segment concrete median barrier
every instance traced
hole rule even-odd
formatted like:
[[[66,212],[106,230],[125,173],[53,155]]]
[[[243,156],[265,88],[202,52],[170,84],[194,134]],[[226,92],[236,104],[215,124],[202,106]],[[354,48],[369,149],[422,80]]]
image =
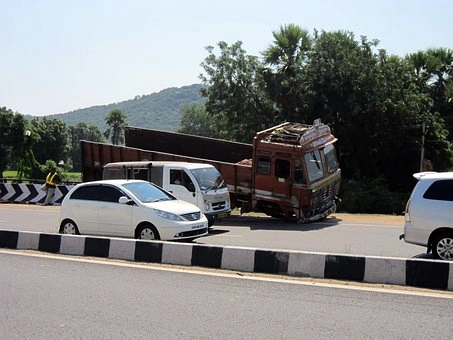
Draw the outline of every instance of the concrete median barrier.
[[[296,277],[307,277],[354,281],[359,282],[402,285],[443,290],[453,290],[453,261],[442,261],[422,259],[411,259],[319,253],[225,246],[226,247],[201,244],[155,241],[85,236],[66,235],[4,230],[0,230],[0,248],[32,250],[69,255],[90,256],[153,263],[158,263],[232,270],[247,272],[286,275]]]

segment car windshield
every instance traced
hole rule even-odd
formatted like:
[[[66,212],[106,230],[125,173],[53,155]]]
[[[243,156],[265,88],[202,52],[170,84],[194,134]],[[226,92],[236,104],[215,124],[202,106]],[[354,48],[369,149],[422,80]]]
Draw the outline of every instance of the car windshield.
[[[201,190],[217,189],[227,187],[221,175],[216,168],[208,167],[209,168],[192,169],[191,172],[200,186]]]
[[[132,182],[121,185],[128,190],[138,199],[143,203],[148,203],[161,201],[174,200],[175,198],[161,189],[155,186],[148,182]]]

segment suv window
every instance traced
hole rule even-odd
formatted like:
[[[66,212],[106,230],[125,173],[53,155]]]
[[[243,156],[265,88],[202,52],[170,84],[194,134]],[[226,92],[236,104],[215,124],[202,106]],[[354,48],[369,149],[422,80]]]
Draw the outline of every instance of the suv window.
[[[423,196],[426,199],[440,200],[449,201],[453,201],[453,180],[440,180],[433,182],[429,188],[426,191]]]

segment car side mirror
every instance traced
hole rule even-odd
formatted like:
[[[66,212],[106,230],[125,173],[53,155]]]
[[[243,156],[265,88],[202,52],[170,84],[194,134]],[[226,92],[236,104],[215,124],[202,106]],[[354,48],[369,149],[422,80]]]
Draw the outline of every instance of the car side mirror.
[[[125,196],[121,196],[119,199],[119,203],[122,204],[133,205],[134,203],[133,201]]]

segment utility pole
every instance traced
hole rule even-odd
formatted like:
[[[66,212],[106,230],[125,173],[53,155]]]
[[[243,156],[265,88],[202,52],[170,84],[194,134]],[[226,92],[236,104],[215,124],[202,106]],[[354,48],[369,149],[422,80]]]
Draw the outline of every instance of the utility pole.
[[[422,133],[421,148],[420,165],[420,172],[423,172],[423,165],[425,150],[425,137],[427,133],[426,124],[427,123],[423,122],[422,127]]]

